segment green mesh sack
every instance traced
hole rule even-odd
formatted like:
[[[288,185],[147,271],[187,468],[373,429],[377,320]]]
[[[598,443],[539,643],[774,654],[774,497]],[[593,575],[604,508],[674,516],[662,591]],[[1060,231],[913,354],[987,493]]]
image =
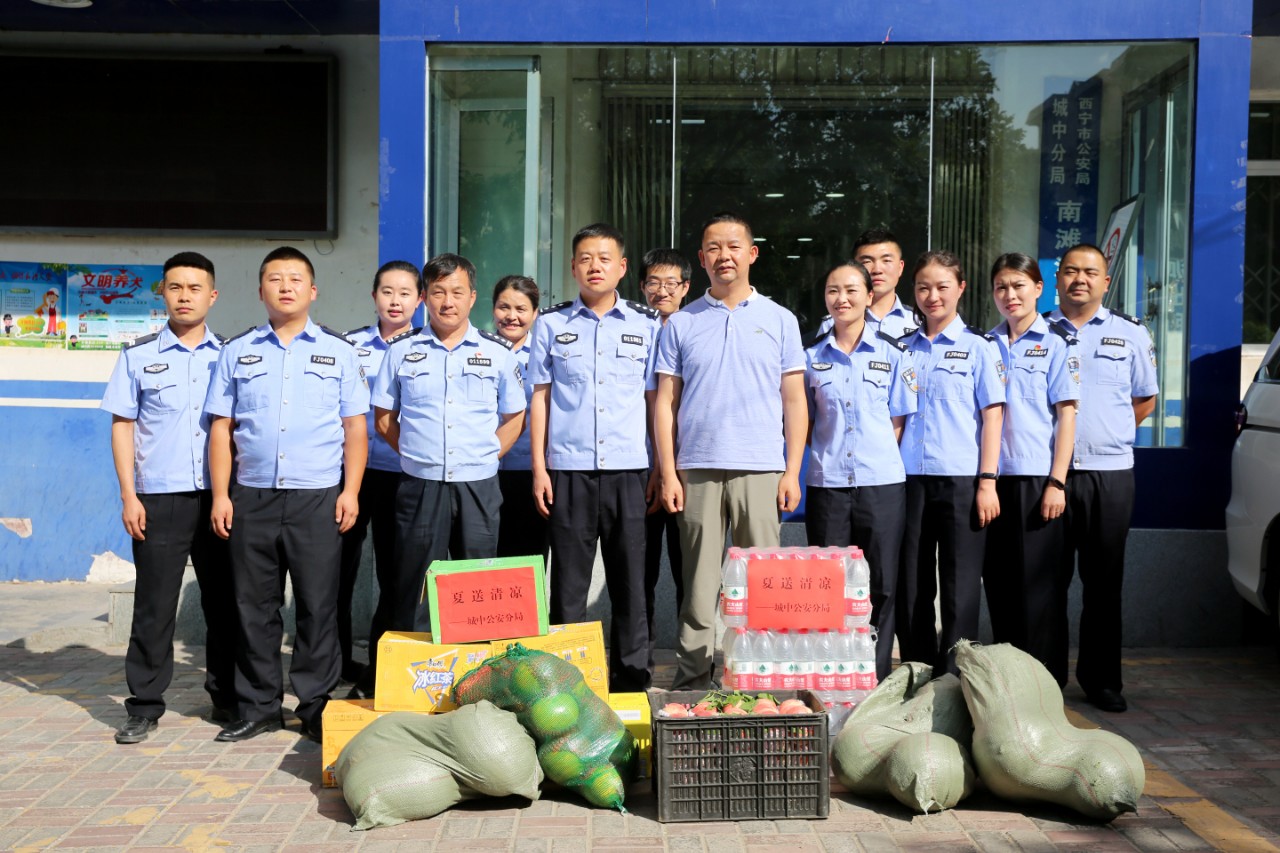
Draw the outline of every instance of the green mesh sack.
[[[461,707],[484,699],[514,714],[536,742],[538,759],[546,777],[574,791],[594,805],[624,811],[625,785],[634,778],[637,758],[635,740],[612,709],[589,688],[577,667],[552,654],[528,649],[516,642],[505,653],[489,658],[455,685],[452,698]]]

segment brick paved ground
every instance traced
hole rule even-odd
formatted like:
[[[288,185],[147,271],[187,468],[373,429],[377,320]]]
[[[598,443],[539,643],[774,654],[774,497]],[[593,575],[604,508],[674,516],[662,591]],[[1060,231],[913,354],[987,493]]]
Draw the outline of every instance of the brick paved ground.
[[[358,833],[339,790],[319,788],[319,747],[290,729],[238,745],[213,742],[217,728],[199,717],[207,708],[191,652],[181,649],[169,711],[154,737],[139,746],[116,746],[111,735],[122,719],[123,649],[65,649],[45,654],[4,646],[0,655],[0,849],[324,851],[493,850],[547,853],[618,850],[724,853],[774,851],[1023,850],[1280,850],[1280,669],[1272,650],[1132,650],[1125,664],[1130,713],[1106,716],[1083,704],[1078,689],[1068,690],[1069,706],[1137,743],[1148,763],[1148,785],[1138,813],[1101,826],[1050,808],[1024,808],[979,793],[950,813],[915,817],[895,803],[834,795],[829,820],[660,825],[646,783],[631,792],[628,816],[588,808],[565,795],[530,804],[512,799],[465,805],[427,821]]]

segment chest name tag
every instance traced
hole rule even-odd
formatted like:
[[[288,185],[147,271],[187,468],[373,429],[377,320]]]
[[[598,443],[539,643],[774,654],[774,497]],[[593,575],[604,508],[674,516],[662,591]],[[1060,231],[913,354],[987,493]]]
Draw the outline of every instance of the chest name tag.
[[[1029,349],[1024,352],[1024,357],[1033,358],[1043,358],[1048,356],[1048,349],[1037,348],[1035,349]]]
[[[871,361],[868,365],[869,369],[879,371],[890,372],[891,368],[890,364],[888,362],[876,361]]]
[[[165,371],[169,369],[169,365],[166,363],[154,363],[156,364],[151,364],[144,367],[144,372],[148,374],[157,374]]]
[[[555,339],[557,343],[568,344],[577,341],[579,336],[575,333],[564,333],[557,335]]]
[[[1125,347],[1127,344],[1126,340],[1122,338],[1108,337],[1101,338],[1101,344],[1107,346]]]
[[[412,363],[418,362],[426,358],[427,354],[423,352],[411,352],[405,356],[404,361]]]
[[[245,355],[238,358],[237,362],[240,364],[251,365],[262,361],[262,357],[258,355]]]
[[[622,334],[621,339],[622,343],[642,346],[644,342],[642,336],[629,334]]]
[[[832,369],[833,365],[832,363],[820,362],[814,362],[811,366],[816,371],[826,371]]]
[[[467,359],[467,364],[473,366],[479,366],[488,367],[492,366],[492,361],[490,358],[479,356],[473,356]]]
[[[335,357],[318,355],[312,355],[310,361],[314,364],[335,365],[336,361]]]
[[[361,348],[356,350],[359,357],[366,357],[371,354],[371,350],[363,348]]]
[[[944,356],[944,359],[968,359],[970,355],[970,351],[947,351]]]

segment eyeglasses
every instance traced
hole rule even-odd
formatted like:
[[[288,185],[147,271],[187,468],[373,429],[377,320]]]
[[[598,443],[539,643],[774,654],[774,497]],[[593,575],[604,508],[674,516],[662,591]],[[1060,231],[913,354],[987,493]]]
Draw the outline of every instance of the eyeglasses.
[[[652,292],[656,292],[660,290],[667,293],[673,293],[688,282],[680,280],[662,280],[651,278],[643,281],[643,286],[646,291]]]

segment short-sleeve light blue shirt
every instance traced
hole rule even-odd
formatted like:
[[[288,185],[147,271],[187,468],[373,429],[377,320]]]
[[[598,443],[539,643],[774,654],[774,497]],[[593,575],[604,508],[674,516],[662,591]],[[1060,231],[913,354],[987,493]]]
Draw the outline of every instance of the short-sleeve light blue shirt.
[[[546,309],[535,324],[529,362],[528,380],[536,387],[548,385],[550,390],[547,463],[550,468],[561,470],[631,470],[648,468],[646,391],[656,387],[653,372],[659,326],[657,310],[618,298],[602,317],[582,303],[581,298]]]
[[[903,345],[867,328],[852,353],[846,354],[836,343],[833,335],[827,335],[806,352],[807,363],[805,376],[812,428],[806,482],[809,486],[836,488],[874,486],[905,482],[905,471],[890,418],[912,414],[917,410],[916,392],[910,376],[911,361]]]
[[[531,434],[526,422],[526,428],[522,430],[516,442],[500,460],[499,466],[500,470],[515,470],[526,471],[531,470]],[[525,395],[526,409],[531,402],[534,386],[529,380],[528,374],[531,334],[519,348],[514,348],[512,352],[520,367]]]
[[[188,349],[166,324],[158,333],[142,337],[120,352],[100,408],[124,419],[134,420],[134,472],[136,493],[145,494],[172,493],[209,489],[207,445],[209,419],[204,413],[204,402],[221,347],[221,340],[205,326],[203,340],[193,349]]]
[[[501,415],[522,412],[526,405],[520,367],[506,340],[470,325],[461,341],[449,350],[428,326],[393,340],[373,385],[372,400],[375,407],[398,412],[400,430],[399,441],[402,471],[417,478],[445,482],[472,482],[497,475],[500,445],[496,433]]]
[[[785,471],[781,381],[784,374],[804,371],[806,362],[795,315],[753,289],[750,295],[732,309],[709,293],[670,317],[661,333],[655,372],[680,377],[683,387],[677,414],[677,468],[773,472]]]
[[[1075,355],[1076,343],[1074,337],[1052,330],[1043,317],[1037,315],[1032,325],[1018,340],[1010,344],[1008,322],[1001,323],[990,332],[996,339],[1006,371],[1006,403],[1003,420],[999,474],[1016,476],[1048,476],[1052,465],[1056,419],[1056,404],[1080,399],[1080,370],[1070,368],[1071,356]]]
[[[235,421],[236,479],[240,485],[253,488],[322,489],[338,484],[342,473],[344,434],[342,418],[366,415],[369,407],[369,392],[353,347],[342,335],[308,320],[303,330],[285,347],[267,323],[225,342],[205,403],[205,412],[214,417],[230,417]]]
[[[365,377],[368,382],[372,382],[376,377],[382,361],[389,347],[381,335],[378,323],[347,332],[346,337],[353,345]],[[382,471],[397,472],[401,470],[400,457],[374,429],[374,414],[371,406],[368,414],[367,423],[369,442],[368,468]]]
[[[1057,323],[1076,337],[1080,379],[1080,408],[1076,423],[1076,435],[1072,467],[1083,470],[1121,470],[1133,467],[1133,445],[1137,434],[1132,399],[1156,395],[1159,391],[1155,348],[1147,330],[1138,319],[1100,307],[1094,316],[1079,329],[1056,309],[1049,314],[1048,321]]]
[[[1004,371],[997,345],[985,334],[967,328],[957,316],[930,341],[921,329],[902,340],[911,350],[914,377],[918,385],[918,412],[907,417],[901,444],[901,452],[907,475],[976,476],[979,472],[982,420],[981,409],[1005,402]]]

